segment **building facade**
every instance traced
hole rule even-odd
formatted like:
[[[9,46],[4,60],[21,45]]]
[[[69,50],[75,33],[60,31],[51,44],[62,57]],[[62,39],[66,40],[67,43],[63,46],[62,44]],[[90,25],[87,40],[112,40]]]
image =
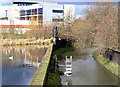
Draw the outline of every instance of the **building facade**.
[[[14,1],[13,3],[13,7],[12,5],[8,10],[8,20],[14,20],[12,21],[21,20],[25,20],[30,22],[31,20],[36,21],[36,23],[37,25],[42,24],[47,24],[52,23],[57,21],[58,22],[62,22],[66,17],[69,12],[70,12],[73,17],[74,17],[74,5],[61,5],[56,3],[44,2],[33,2],[29,1],[31,2],[27,1],[26,2],[24,1]]]
[[[58,24],[62,22],[66,19],[68,14],[70,13],[72,17],[70,18],[73,19],[74,17],[74,5],[63,5],[55,3],[45,2],[23,1],[14,1],[13,4],[14,5],[10,7],[7,12],[7,19],[2,18],[0,21],[0,27],[3,31],[5,29],[9,30],[11,27],[16,29],[16,31],[20,29],[22,29],[24,32],[25,34],[25,31],[30,29],[29,25],[30,26],[33,22],[38,28],[40,24],[41,25],[43,25],[41,26],[48,25],[55,25],[53,24],[57,22],[57,24]]]

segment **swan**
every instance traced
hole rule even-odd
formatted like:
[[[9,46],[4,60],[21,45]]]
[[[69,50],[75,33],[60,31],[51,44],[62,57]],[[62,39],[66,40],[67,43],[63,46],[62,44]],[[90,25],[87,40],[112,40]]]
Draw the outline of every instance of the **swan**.
[[[11,60],[13,60],[13,56],[12,56],[8,58]]]

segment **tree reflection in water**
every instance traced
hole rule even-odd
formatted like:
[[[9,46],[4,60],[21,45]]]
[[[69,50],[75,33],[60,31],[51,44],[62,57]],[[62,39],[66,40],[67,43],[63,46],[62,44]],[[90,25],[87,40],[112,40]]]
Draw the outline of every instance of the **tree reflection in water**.
[[[2,84],[5,85],[30,85],[31,82],[33,77],[37,70],[46,52],[47,48],[48,47],[43,47],[32,45],[30,46],[20,46],[14,47],[16,46],[10,47],[12,46],[6,47],[7,46],[3,47],[2,48]]]
[[[30,68],[34,69],[34,67],[39,67],[40,63],[42,60],[42,59],[46,52],[47,48],[45,47],[39,48],[35,47],[31,48],[30,47],[28,48],[18,48],[4,49],[3,47],[2,54],[4,58],[4,56],[8,57],[8,58],[10,65],[10,66],[14,67],[15,65],[15,68],[17,64],[17,67],[21,67],[19,68],[26,67],[32,67]],[[9,60],[9,57],[12,57],[13,55],[13,59],[11,60]],[[3,66],[5,62],[7,62],[3,60]]]

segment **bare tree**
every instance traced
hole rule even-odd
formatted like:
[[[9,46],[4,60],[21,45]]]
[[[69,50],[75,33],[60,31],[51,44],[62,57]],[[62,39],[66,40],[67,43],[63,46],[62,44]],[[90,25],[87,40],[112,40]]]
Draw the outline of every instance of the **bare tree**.
[[[118,49],[118,5],[115,3],[110,2],[108,3],[98,3],[86,10],[87,14],[86,19],[90,22],[91,22],[93,30],[94,28],[95,34],[95,41],[97,44],[99,49],[109,48],[114,49],[112,48],[117,49]]]
[[[59,24],[58,29],[58,35],[57,36],[64,39],[69,40],[71,39],[72,33],[72,28],[73,24],[74,20],[73,22],[74,18],[71,12],[73,11],[69,10],[65,16],[63,18],[63,22]]]
[[[58,28],[58,37],[65,39],[68,41],[72,41],[72,45],[75,47],[80,49],[82,53],[83,49],[84,49],[92,44],[93,40],[93,35],[92,31],[93,31],[91,27],[91,23],[87,20],[84,20],[80,19],[76,20],[74,19],[73,21],[73,17],[70,12],[71,11],[69,11],[65,19],[64,20],[64,25],[62,28],[61,26],[59,30]]]

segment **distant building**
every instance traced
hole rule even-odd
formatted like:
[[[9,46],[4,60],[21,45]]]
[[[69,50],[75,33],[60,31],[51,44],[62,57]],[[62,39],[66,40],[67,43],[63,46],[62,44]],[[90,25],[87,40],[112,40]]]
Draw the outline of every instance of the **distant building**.
[[[59,22],[64,20],[64,19],[67,15],[68,11],[71,11],[72,16],[74,16],[74,5],[61,5],[56,3],[44,2],[27,1],[14,1],[13,3],[13,7],[12,5],[8,10],[8,20],[26,20],[30,21],[32,18],[33,17],[36,22],[37,20],[37,24],[43,23],[44,24],[48,23],[52,23],[56,21],[60,21]]]
[[[55,22],[59,22],[59,23],[63,22],[66,18],[69,12],[72,17],[71,18],[71,19],[74,18],[74,5],[61,5],[56,3],[44,2],[28,1],[14,1],[12,6],[9,8],[8,9],[6,14],[7,16],[7,20],[3,18],[2,19],[4,20],[0,20],[0,27],[3,28],[9,28],[11,26],[15,28],[20,28],[22,27],[24,31],[28,29],[29,25],[31,25],[32,21],[34,21],[36,25],[40,25],[42,24],[43,26],[47,24],[54,24]]]

